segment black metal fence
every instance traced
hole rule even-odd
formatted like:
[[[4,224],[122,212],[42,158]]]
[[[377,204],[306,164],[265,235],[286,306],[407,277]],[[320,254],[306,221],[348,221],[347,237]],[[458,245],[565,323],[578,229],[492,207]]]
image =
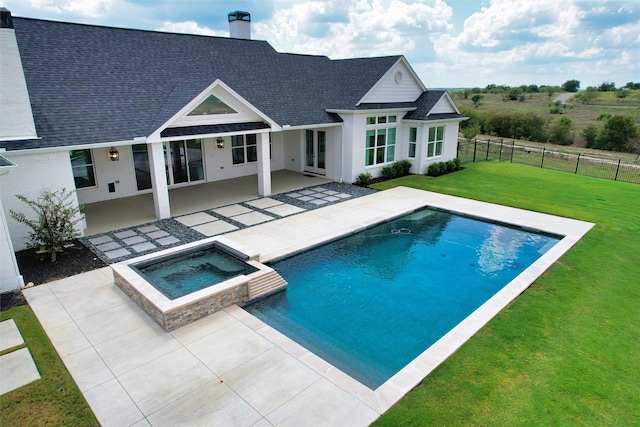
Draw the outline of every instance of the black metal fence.
[[[459,139],[458,144],[458,157],[462,163],[495,160],[532,165],[538,167],[570,172],[575,174],[632,183],[640,184],[640,165],[626,162],[621,159],[611,159],[599,158],[587,155],[564,153],[544,148],[531,147],[515,145],[515,141],[506,142],[502,139],[496,138],[495,140]]]

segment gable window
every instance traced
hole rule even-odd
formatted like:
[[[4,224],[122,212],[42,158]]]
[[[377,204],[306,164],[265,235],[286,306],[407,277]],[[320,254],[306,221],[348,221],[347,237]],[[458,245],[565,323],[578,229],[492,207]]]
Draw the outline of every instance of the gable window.
[[[94,167],[91,150],[87,149],[81,150],[70,150],[70,157],[74,179],[76,189],[91,187],[95,187],[96,185]]]
[[[232,153],[232,162],[234,165],[239,164],[251,163],[257,161],[257,141],[256,134],[249,134],[247,135],[235,135],[231,137]]]
[[[211,95],[206,99],[189,113],[188,112],[188,116],[210,115],[223,114],[233,114],[238,112],[229,106],[214,95]]]
[[[429,129],[427,145],[427,157],[433,157],[442,155],[442,150],[444,138],[444,126],[430,127]]]
[[[393,162],[395,157],[396,131],[395,124],[398,118],[394,115],[392,116],[375,116],[367,117],[366,145],[365,150],[365,165],[370,166],[384,163]]]
[[[410,127],[409,130],[409,136],[408,157],[410,158],[414,158],[416,157],[417,135],[417,128],[415,127]]]

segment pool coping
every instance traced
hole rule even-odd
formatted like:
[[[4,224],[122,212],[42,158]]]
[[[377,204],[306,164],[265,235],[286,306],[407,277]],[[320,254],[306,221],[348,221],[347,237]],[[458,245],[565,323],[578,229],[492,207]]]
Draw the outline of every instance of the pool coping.
[[[425,377],[450,356],[496,315],[529,287],[585,235],[595,224],[583,221],[500,205],[404,187],[397,187],[365,197],[326,207],[321,217],[312,219],[315,223],[329,217],[333,223],[328,232],[318,233],[318,226],[306,236],[300,236],[288,242],[267,242],[262,249],[259,240],[251,239],[244,230],[226,234],[226,238],[234,242],[236,247],[251,247],[258,255],[261,262],[266,263],[313,247],[426,207],[430,207],[489,221],[503,223],[522,228],[561,236],[561,240],[531,265],[456,326],[387,381],[375,390],[370,389],[284,335],[237,306],[228,307],[227,312],[377,412],[381,415],[421,382]],[[318,210],[275,221],[282,226],[287,221],[309,220],[308,216],[317,216]],[[375,210],[370,208],[377,197],[384,197],[385,203]],[[351,215],[344,216],[348,204],[355,205]],[[261,235],[260,224],[250,229],[256,235]]]

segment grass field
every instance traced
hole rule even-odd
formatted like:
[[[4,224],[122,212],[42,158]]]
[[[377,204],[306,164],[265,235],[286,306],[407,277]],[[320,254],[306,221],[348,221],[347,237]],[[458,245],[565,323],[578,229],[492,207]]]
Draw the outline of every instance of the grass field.
[[[41,379],[10,392],[0,397],[0,426],[31,426],[40,425],[63,426],[98,426],[97,421],[78,388],[55,351],[32,311],[28,306],[19,306],[0,313],[0,321],[13,319],[18,327],[29,350],[41,375]]]
[[[640,425],[640,220],[640,189],[638,185],[615,182],[509,163],[485,162],[466,165],[468,169],[440,177],[410,176],[374,185],[378,190],[402,185],[594,222],[596,226],[535,283],[430,375],[416,388],[377,421],[374,426],[457,426],[466,425],[621,426]]]
[[[630,92],[630,96],[622,100],[616,100],[614,92],[602,92],[599,100],[594,101],[589,106],[574,100],[569,100],[571,106],[564,109],[564,114],[550,114],[550,99],[546,93],[527,94],[527,98],[524,102],[514,101],[503,101],[503,94],[484,94],[479,107],[475,108],[470,94],[466,100],[454,92],[453,98],[458,106],[473,109],[480,113],[510,113],[515,111],[522,112],[532,112],[544,118],[549,123],[556,121],[563,115],[572,119],[572,127],[575,131],[577,145],[582,145],[581,131],[587,126],[593,124],[601,128],[603,122],[597,120],[598,116],[603,113],[614,115],[630,115],[640,126],[640,89]],[[558,92],[552,99],[559,94]]]

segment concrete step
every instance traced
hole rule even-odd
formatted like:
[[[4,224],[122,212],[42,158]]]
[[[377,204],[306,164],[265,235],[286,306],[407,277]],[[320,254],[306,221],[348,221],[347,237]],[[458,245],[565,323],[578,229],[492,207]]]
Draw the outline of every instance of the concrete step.
[[[251,280],[248,285],[249,301],[283,289],[287,286],[287,283],[276,271],[272,270]]]

